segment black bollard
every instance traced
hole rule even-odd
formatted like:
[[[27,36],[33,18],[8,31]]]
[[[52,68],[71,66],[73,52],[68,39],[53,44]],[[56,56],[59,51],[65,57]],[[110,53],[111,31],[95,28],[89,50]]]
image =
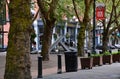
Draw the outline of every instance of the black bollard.
[[[42,56],[38,56],[38,78],[42,78]]]
[[[99,51],[99,54],[103,54],[103,52],[101,51]]]
[[[118,53],[120,53],[120,47],[118,50]]]
[[[89,53],[88,51],[88,57],[92,56],[91,55],[90,51]]]
[[[109,50],[110,54],[112,54],[112,50]]]
[[[58,55],[58,72],[56,73],[61,74],[62,72],[62,63],[61,56],[63,55],[59,54]]]

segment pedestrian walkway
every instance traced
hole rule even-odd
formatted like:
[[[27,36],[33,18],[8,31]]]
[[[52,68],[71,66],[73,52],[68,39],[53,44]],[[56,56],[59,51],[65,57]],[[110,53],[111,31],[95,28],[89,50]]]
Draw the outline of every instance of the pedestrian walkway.
[[[80,70],[80,69],[76,72],[68,72],[70,73],[66,72],[61,73],[63,74],[58,74],[56,73],[44,76],[42,77],[44,78],[38,78],[40,79],[120,79],[120,63],[116,63],[109,65],[105,65],[97,67],[93,67],[93,69],[87,70]],[[37,78],[33,78],[36,79],[37,79]]]
[[[110,65],[104,65],[102,66],[94,67],[91,69],[81,70],[79,58],[78,59],[78,71],[76,72],[65,72],[65,62],[64,55],[62,55],[62,74],[57,74],[57,54],[50,54],[50,59],[49,61],[45,61],[41,62],[43,63],[43,78],[38,78],[41,79],[120,79],[120,63],[114,63]],[[38,67],[37,63],[38,61],[37,57],[40,55],[36,54],[31,54],[31,69],[32,79],[39,79],[37,78],[38,74]],[[0,79],[3,79],[4,74],[5,62],[5,53],[0,53]]]
[[[50,60],[49,61],[45,61],[41,62],[43,63],[42,67],[43,65],[43,76],[52,75],[52,74],[56,74],[57,72],[58,61],[56,60],[58,60],[57,57],[58,57],[57,54],[50,54]],[[35,54],[31,55],[32,65],[32,70],[31,68],[32,72],[32,78],[36,78],[38,75],[37,61],[37,56],[38,55]],[[63,58],[65,58],[63,53],[61,57],[62,61],[62,72],[65,72],[65,59]],[[78,68],[80,69],[80,63],[79,62],[80,62],[78,58]],[[35,65],[36,65],[36,66],[35,67]]]
[[[90,69],[81,70],[79,58],[78,59],[78,71],[76,72],[65,72],[65,67],[64,62],[65,64],[64,59],[64,54],[62,57],[62,65],[63,63],[62,70],[62,74],[57,74],[57,63],[56,59],[57,61],[57,57],[56,53],[54,56],[53,53],[50,57],[51,61],[50,59],[49,63],[45,62],[43,62],[43,78],[38,78],[41,79],[120,79],[120,63],[114,63],[110,65],[106,65],[94,67],[93,68],[89,70]],[[33,79],[37,79],[37,75],[34,73],[35,74],[31,74],[33,75]],[[54,61],[54,65],[53,63]],[[46,63],[46,67],[45,65]],[[51,65],[52,63],[52,67]],[[44,68],[45,67],[47,68]]]
[[[43,68],[42,73],[43,71],[43,76],[49,75],[57,73],[57,62],[58,64],[57,59],[57,54],[50,54],[50,60],[49,61],[45,61],[41,62],[44,64],[42,66]],[[32,64],[32,68],[31,66],[32,70],[31,68],[32,72],[31,70],[32,76],[34,78],[36,78],[38,75],[38,68],[37,63],[38,65],[38,59],[36,58],[40,55],[32,54],[31,56]],[[65,64],[64,59],[64,55],[62,55],[62,70],[65,71]]]
[[[5,56],[6,54],[6,52],[0,52],[0,56]]]

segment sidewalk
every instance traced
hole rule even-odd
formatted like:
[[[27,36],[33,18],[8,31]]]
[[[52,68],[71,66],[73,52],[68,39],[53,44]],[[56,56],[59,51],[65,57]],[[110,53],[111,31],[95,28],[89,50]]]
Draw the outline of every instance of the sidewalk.
[[[0,79],[3,79],[5,66],[5,57],[6,53],[4,52],[0,52]]]
[[[43,67],[42,73],[43,71],[43,76],[49,75],[57,73],[57,54],[50,54],[50,60],[49,61],[45,61],[41,62],[43,63],[42,67]],[[37,54],[31,54],[32,65],[31,70],[32,78],[36,78],[38,75],[38,58],[37,60],[38,56]],[[63,68],[62,66],[63,70],[65,70],[64,64],[65,64],[63,60],[64,60],[64,56],[62,56],[62,64]]]
[[[54,74],[57,73],[57,54],[51,54],[50,56],[50,60],[48,61],[43,61],[43,76],[50,75],[54,73]],[[31,56],[31,70],[32,78],[37,78],[38,74],[38,54],[30,54]],[[5,67],[5,64],[6,52],[0,52],[0,79],[3,79]],[[64,68],[64,62],[63,59],[64,61],[64,56],[62,56],[62,60],[63,70]]]
[[[53,74],[45,76],[42,77],[44,78],[38,78],[41,79],[120,79],[120,63],[115,63],[111,65],[105,65],[98,67],[94,67],[93,69],[87,70],[80,70],[80,69],[76,72],[68,72],[70,73],[66,72],[65,72],[61,74]]]
[[[43,78],[39,78],[42,79],[120,79],[120,63],[114,63],[110,65],[105,65],[97,67],[93,67],[93,69],[87,70],[81,70],[79,61],[79,57],[78,60],[78,71],[76,72],[65,72],[65,68],[64,55],[62,55],[62,74],[57,74],[57,55],[55,54],[50,54],[50,61],[43,61]],[[37,79],[38,74],[37,65],[38,60],[37,59],[38,55],[36,54],[31,54],[31,71],[32,77],[33,79]],[[4,71],[5,59],[5,55],[4,53],[0,53],[0,79],[3,79]]]
[[[43,61],[43,77],[49,75],[56,74],[57,72],[57,64],[58,66],[57,62],[58,64],[57,59],[57,54],[50,54],[50,60],[48,61]],[[33,55],[35,54],[31,55],[31,58],[36,58],[36,59],[32,59],[32,70],[31,68],[32,72],[32,78],[34,78],[32,79],[37,78],[38,74],[37,70],[38,72],[37,68],[37,55]],[[63,58],[65,58],[63,54],[62,57],[62,72],[65,72],[65,59]],[[78,58],[78,68],[80,69],[80,63],[79,62],[80,62]],[[34,63],[34,61],[35,61],[35,62]],[[36,65],[36,66],[35,67],[35,65]]]
[[[65,64],[64,59],[64,54],[62,57],[62,63],[63,65],[62,70],[62,74],[57,74],[57,60],[56,62],[57,58],[57,55],[51,55],[50,57],[51,61],[50,59],[51,64],[49,63],[43,62],[43,67],[45,66],[46,68],[43,68],[43,74],[43,78],[38,78],[41,79],[120,79],[120,63],[114,63],[110,65],[106,65],[95,67],[93,67],[93,68],[89,70],[90,69],[82,70],[81,70],[79,58],[78,59],[78,71],[76,72],[65,72],[65,69],[64,62]],[[36,74],[38,73],[33,73],[35,74],[31,74],[33,75],[33,79],[37,79],[37,75]],[[49,68],[50,66],[46,67],[45,65],[45,64],[47,65],[51,65],[52,63],[53,67]],[[54,61],[54,65],[53,63]]]

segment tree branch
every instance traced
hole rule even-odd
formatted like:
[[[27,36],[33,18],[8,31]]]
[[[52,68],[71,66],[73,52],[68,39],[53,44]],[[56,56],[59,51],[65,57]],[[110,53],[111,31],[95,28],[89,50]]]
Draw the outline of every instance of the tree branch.
[[[48,13],[45,6],[45,1],[41,0],[37,0],[37,3],[39,7],[41,14],[44,18],[47,18],[47,13]]]
[[[76,7],[75,1],[73,0],[72,0],[74,8],[74,10],[78,19],[78,20],[81,25],[82,22],[79,17]]]
[[[7,8],[9,4],[7,0],[5,0],[6,2]]]
[[[83,1],[85,2],[84,6],[85,4],[85,9],[83,23],[84,21],[85,26],[87,26],[87,23],[85,22],[89,22],[89,14],[90,8],[92,1],[93,0],[87,0]],[[91,3],[90,4],[90,2],[91,2]]]
[[[117,4],[115,5],[118,7],[119,7],[120,1],[120,0],[119,0]]]
[[[109,29],[109,34],[110,34],[118,28],[119,27],[113,27],[110,31]]]
[[[32,24],[34,21],[37,17],[40,10],[38,9],[37,13],[35,15],[32,20]]]
[[[60,0],[52,0],[51,4],[50,2],[50,7],[49,12],[52,13],[54,12],[56,8],[59,1]]]
[[[111,20],[110,20],[108,25],[109,27],[108,28],[112,27],[110,25],[113,23],[117,23],[115,24],[119,26],[118,22],[119,24],[118,19],[120,16],[120,12],[118,15],[117,13],[116,9],[117,10],[118,4],[120,1],[120,0],[119,1],[117,4],[117,5],[115,5],[115,1],[113,0],[112,1],[113,3],[111,15],[112,16],[114,17],[113,21],[111,17]]]
[[[114,0],[111,1],[113,1],[112,10],[110,14],[110,18],[106,29],[109,29],[112,21],[112,18],[114,10]]]

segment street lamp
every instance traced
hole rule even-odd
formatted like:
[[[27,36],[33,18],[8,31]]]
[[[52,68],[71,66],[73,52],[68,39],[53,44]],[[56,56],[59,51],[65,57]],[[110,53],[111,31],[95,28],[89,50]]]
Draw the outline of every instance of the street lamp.
[[[93,3],[93,45],[92,52],[95,53],[95,32],[96,20],[95,12],[96,6],[96,0],[94,0]]]
[[[95,30],[96,24],[96,20],[104,20],[105,18],[105,5],[102,3],[100,3],[96,5],[96,0],[94,0],[93,5],[93,48],[92,52],[95,53],[97,52],[95,52],[96,46],[95,42],[96,44],[95,39],[95,34],[96,28]]]

